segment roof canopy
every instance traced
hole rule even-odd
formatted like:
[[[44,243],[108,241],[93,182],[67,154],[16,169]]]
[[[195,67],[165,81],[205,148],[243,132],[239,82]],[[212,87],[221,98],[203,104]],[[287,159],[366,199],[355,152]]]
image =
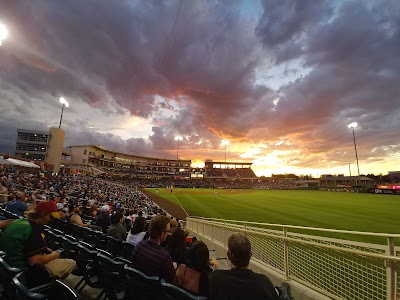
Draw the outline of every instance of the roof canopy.
[[[0,156],[0,164],[8,165],[12,165],[24,167],[31,168],[40,168],[39,166],[31,162],[24,161],[12,158],[4,159],[4,157]]]

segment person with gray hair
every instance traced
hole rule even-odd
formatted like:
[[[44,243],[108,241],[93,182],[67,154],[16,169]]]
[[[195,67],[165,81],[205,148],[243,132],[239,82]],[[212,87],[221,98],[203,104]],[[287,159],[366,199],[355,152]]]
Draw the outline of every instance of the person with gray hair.
[[[270,279],[264,275],[255,273],[251,270],[248,267],[252,254],[251,249],[251,244],[249,240],[244,234],[238,233],[233,233],[228,239],[228,250],[227,255],[232,267],[230,270],[217,270],[212,273],[210,280],[210,299],[227,300],[246,299],[259,300],[293,300],[289,283],[284,283],[279,287],[274,287]]]

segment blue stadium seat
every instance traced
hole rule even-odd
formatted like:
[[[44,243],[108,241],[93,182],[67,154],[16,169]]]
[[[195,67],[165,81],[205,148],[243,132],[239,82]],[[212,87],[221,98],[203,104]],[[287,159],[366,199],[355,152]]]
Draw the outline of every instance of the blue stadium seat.
[[[161,281],[159,277],[153,276],[148,276],[141,272],[126,265],[124,267],[125,274],[127,278],[127,286],[126,295],[127,299],[136,299],[140,300],[155,299],[159,298],[161,294]]]
[[[15,287],[12,283],[12,280],[15,275],[21,272],[26,269],[21,269],[12,267],[3,259],[6,253],[2,252],[0,256],[0,283],[2,286],[2,292],[0,295],[2,300],[3,298],[10,299],[14,299],[15,297],[15,291],[16,293]]]
[[[206,300],[207,298],[208,297],[200,296],[196,296],[183,289],[180,288],[172,284],[167,283],[163,282],[162,285],[162,299],[177,300]]]
[[[16,292],[15,299],[19,300],[28,299],[46,299],[48,298],[44,293],[53,287],[54,282],[55,284],[55,279],[45,266],[41,264],[36,264],[31,267],[15,275],[13,282],[16,288]]]
[[[98,275],[100,279],[103,284],[103,289],[107,298],[111,300],[119,300],[125,298],[126,278],[124,274],[124,267],[125,263],[121,261],[115,260],[111,258],[100,253],[99,252],[97,256],[98,262]]]

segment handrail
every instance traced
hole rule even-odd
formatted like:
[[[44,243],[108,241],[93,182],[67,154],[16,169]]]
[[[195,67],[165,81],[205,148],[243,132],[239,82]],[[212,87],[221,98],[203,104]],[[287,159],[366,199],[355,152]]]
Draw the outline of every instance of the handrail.
[[[285,241],[295,242],[297,243],[320,247],[323,248],[345,252],[353,254],[375,258],[383,259],[393,261],[400,262],[400,257],[390,255],[386,255],[363,251],[347,248],[313,242],[303,240],[277,235],[242,228],[234,228],[243,232],[253,233],[275,238]],[[228,226],[223,224],[214,224],[224,228],[230,229],[232,228]]]
[[[341,230],[335,230],[288,225],[216,219],[217,218],[187,217],[189,227],[193,232],[208,238],[226,248],[227,237],[234,232],[241,232],[250,237],[254,237],[254,260],[280,272],[286,280],[292,279],[308,286],[315,290],[335,299],[348,299],[348,287],[355,288],[353,297],[361,299],[378,299],[395,300],[397,296],[397,290],[399,286],[397,282],[400,256],[396,256],[400,248],[395,246],[395,239],[399,234],[372,233]],[[386,245],[355,242],[342,239],[321,239],[313,232],[299,233],[294,230],[289,233],[289,228],[335,232],[385,237],[387,241]],[[320,277],[321,263],[328,266],[326,275]],[[371,277],[377,278],[375,285],[370,285]],[[326,282],[327,276],[332,276],[332,283]],[[252,224],[270,226],[272,227],[251,226]],[[266,255],[265,251],[270,251],[271,255]]]
[[[357,235],[371,236],[380,237],[385,237],[400,238],[400,234],[385,233],[367,232],[354,231],[333,229],[310,227],[291,225],[287,225],[270,223],[266,223],[246,221],[231,220],[225,219],[212,218],[208,218],[196,216],[190,216],[189,218],[206,220],[215,221],[221,221],[225,223],[229,222],[232,223],[237,223],[244,224],[242,223],[257,225],[271,226],[275,227],[299,229],[312,230],[317,231],[328,232],[341,233]]]

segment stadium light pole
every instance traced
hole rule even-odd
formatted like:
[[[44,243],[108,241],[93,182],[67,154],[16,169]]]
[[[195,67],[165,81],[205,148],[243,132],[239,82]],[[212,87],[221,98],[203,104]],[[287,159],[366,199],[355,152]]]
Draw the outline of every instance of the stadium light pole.
[[[179,136],[176,136],[175,139],[177,142],[177,160],[179,160],[179,141],[183,140],[183,137]]]
[[[358,125],[357,122],[354,122],[348,125],[349,130],[351,127],[353,134],[354,147],[355,151],[356,159],[358,172],[358,176],[360,176],[359,165],[357,150],[356,142],[355,133],[354,129],[357,128]]]
[[[228,140],[222,140],[221,143],[225,148],[225,169],[227,166],[226,167],[227,158],[227,147],[230,143],[230,141]]]
[[[61,104],[62,103],[61,117],[60,118],[59,128],[61,128],[63,113],[64,106],[65,107],[67,107],[68,109],[69,105],[69,104],[67,100],[64,100],[66,99],[62,97],[61,96],[59,100]]]
[[[0,23],[0,46],[2,45],[3,41],[4,40],[6,39],[8,35],[8,31],[5,25]]]

